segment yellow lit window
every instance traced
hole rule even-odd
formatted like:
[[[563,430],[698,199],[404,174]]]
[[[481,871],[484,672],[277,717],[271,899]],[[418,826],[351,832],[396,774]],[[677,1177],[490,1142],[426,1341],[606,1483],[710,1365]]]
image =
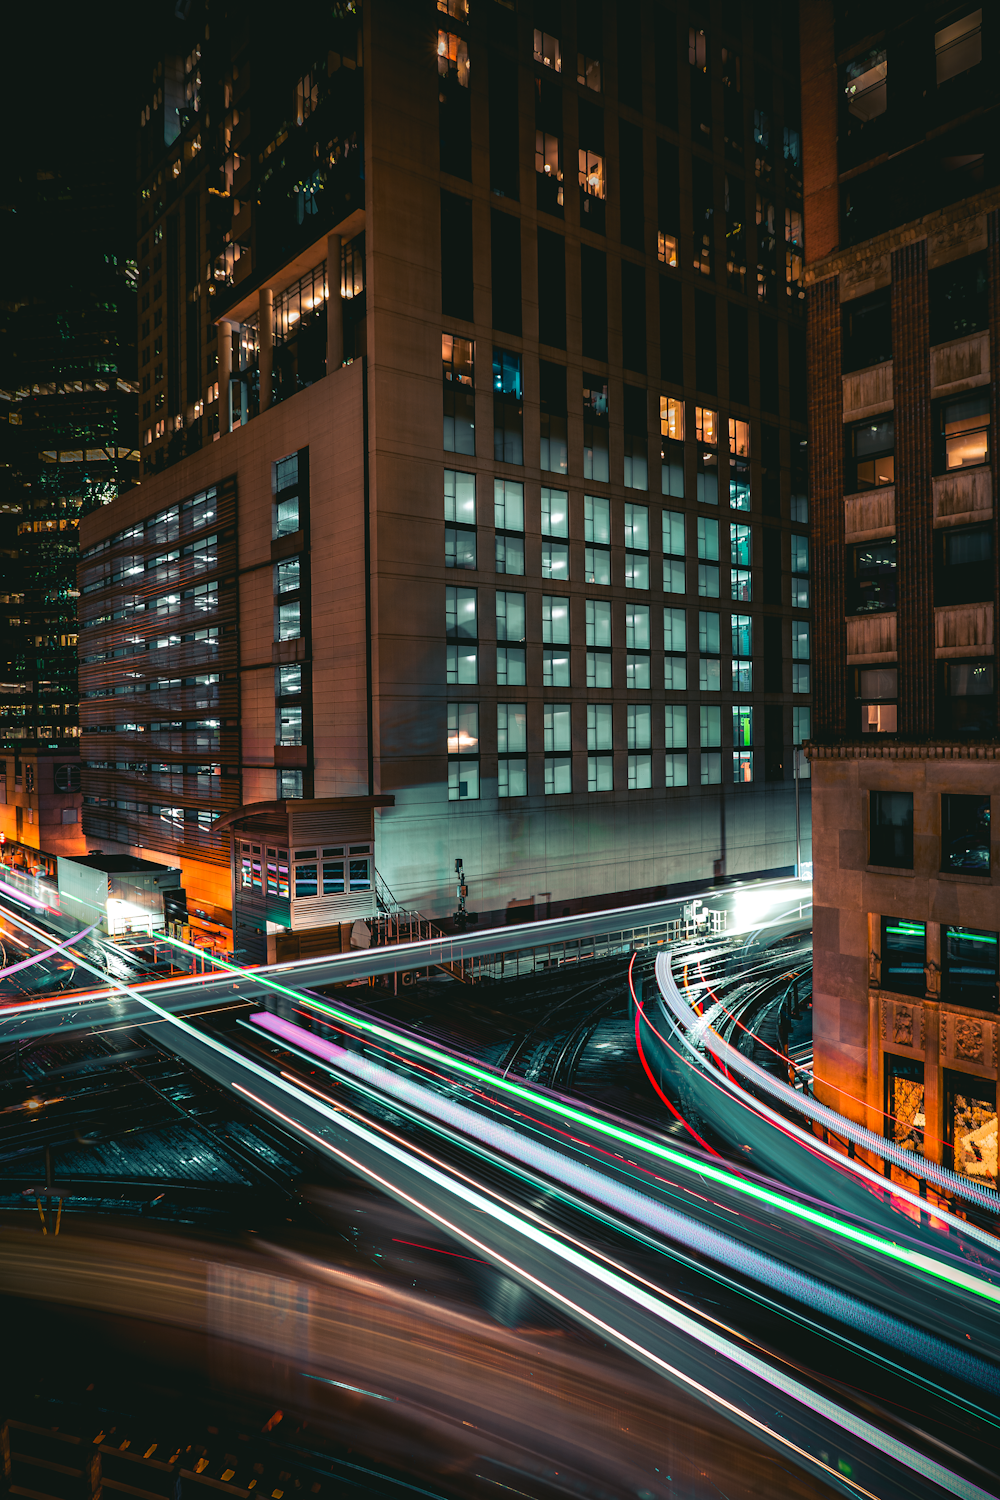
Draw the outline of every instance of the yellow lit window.
[[[660,414],[661,434],[677,441],[682,441],[685,436],[685,414],[683,401],[679,399],[665,396],[660,396]]]
[[[709,446],[718,446],[718,412],[712,409],[695,406],[696,434],[697,441]]]

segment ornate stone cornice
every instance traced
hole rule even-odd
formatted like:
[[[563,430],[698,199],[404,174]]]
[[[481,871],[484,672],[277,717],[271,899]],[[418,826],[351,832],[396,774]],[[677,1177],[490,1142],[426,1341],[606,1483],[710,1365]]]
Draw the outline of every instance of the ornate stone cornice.
[[[858,245],[832,251],[825,257],[804,267],[803,282],[807,287],[850,271],[862,271],[866,264],[874,268],[877,262],[899,248],[917,241],[944,233],[958,241],[965,237],[967,223],[1000,206],[1000,189],[993,188],[974,196],[936,210],[920,218],[869,239]]]
[[[857,741],[831,743],[805,742],[802,747],[808,761],[833,759],[846,760],[876,759],[911,760],[1000,760],[1000,742],[986,742],[942,741],[928,742],[891,740],[873,737],[873,742]]]

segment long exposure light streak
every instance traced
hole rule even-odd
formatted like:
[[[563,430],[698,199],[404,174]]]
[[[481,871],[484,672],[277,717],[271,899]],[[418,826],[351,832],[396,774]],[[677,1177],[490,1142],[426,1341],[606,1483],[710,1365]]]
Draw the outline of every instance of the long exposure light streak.
[[[956,1267],[948,1266],[926,1254],[883,1239],[873,1231],[841,1220],[826,1210],[786,1197],[775,1189],[743,1177],[719,1164],[693,1159],[676,1148],[647,1137],[544,1092],[504,1078],[459,1055],[452,1054],[363,1017],[253,971],[246,971],[219,959],[220,967],[305,1005],[319,1014],[333,1016],[337,1021],[411,1051],[525,1103],[670,1164],[675,1169],[712,1180],[771,1209],[819,1227],[836,1236],[1000,1305],[1000,1289]],[[161,1017],[180,1022],[137,989],[113,982],[111,988],[154,1009]],[[37,935],[37,929],[20,918],[13,919]],[[81,966],[99,975],[97,968],[81,960]],[[955,1220],[962,1230],[971,1228]]]
[[[871,1445],[902,1466],[966,1500],[988,1500],[987,1491],[842,1408],[745,1350],[736,1350],[728,1341],[597,1263],[590,1256],[520,1218],[472,1189],[460,1189],[440,1170],[373,1136],[358,1122],[317,1102],[311,1106],[342,1128],[378,1145],[380,1149],[446,1191],[460,1196],[474,1208],[601,1283],[658,1320],[691,1337],[829,1421]],[[230,1086],[289,1127],[434,1222],[582,1321],[742,1423],[748,1425],[859,1494],[876,1499],[874,1493],[734,1403],[635,1340],[460,1225],[374,1171],[371,1167],[234,1081]],[[265,1074],[272,1084],[283,1082]]]
[[[132,987],[114,981],[112,988],[139,1002],[162,1021],[226,1063],[256,1075],[270,1087],[287,1095],[297,1106],[314,1112],[452,1194],[456,1194],[520,1235],[702,1345],[909,1470],[965,1500],[988,1500],[980,1487],[810,1389],[617,1275],[589,1256],[474,1191],[461,1188],[443,1172],[385,1140],[342,1112],[331,1108],[178,1017]],[[228,1086],[358,1172],[474,1248],[586,1324],[739,1421],[855,1492],[875,1500],[874,1494],[797,1443],[649,1349],[433,1209],[376,1173],[372,1168],[229,1077]],[[98,973],[94,966],[81,959],[82,966]],[[993,1291],[983,1286],[983,1296]]]
[[[650,1229],[715,1260],[892,1347],[993,1392],[1000,1392],[1000,1373],[989,1364],[833,1288],[674,1210],[586,1165],[529,1138],[508,1125],[500,1124],[383,1067],[265,1011],[250,1017],[250,1023],[369,1085],[377,1095],[392,1097],[455,1128],[462,1135],[482,1141],[488,1147],[526,1165]]]
[[[882,1239],[871,1230],[861,1228],[838,1219],[825,1210],[787,1198],[774,1189],[742,1177],[718,1164],[690,1158],[680,1151],[542,1092],[506,1079],[467,1060],[397,1032],[300,991],[260,978],[261,982],[319,1013],[406,1049],[526,1103],[656,1157],[685,1172],[706,1177],[775,1210],[796,1217],[850,1241],[1000,1304],[1000,1289],[957,1269],[945,1266],[928,1255]],[[963,1230],[969,1226],[955,1220]]]
[[[68,938],[62,943],[50,947],[4,968],[0,968],[0,978],[32,966],[70,948],[75,943],[80,941],[93,932],[98,924],[95,924]]]
[[[704,1044],[720,1063],[749,1078],[764,1091],[788,1103],[817,1122],[910,1173],[916,1175],[913,1154],[811,1098],[800,1094],[768,1073],[723,1040],[704,1017],[696,1016],[681,995],[673,978],[668,955],[662,952],[656,958],[656,977],[660,992],[668,1008],[685,1027],[704,1040]],[[969,1181],[933,1162],[923,1161],[920,1175],[944,1190],[964,1197],[989,1210],[1000,1211],[1000,1195],[995,1191]],[[858,1171],[860,1165],[849,1159],[844,1165],[848,1170]],[[899,1195],[913,1199],[906,1189],[898,1188]],[[754,1108],[759,1113],[765,1106],[754,1100]],[[800,1139],[805,1134],[793,1126]],[[888,1182],[882,1178],[883,1187],[888,1188]]]

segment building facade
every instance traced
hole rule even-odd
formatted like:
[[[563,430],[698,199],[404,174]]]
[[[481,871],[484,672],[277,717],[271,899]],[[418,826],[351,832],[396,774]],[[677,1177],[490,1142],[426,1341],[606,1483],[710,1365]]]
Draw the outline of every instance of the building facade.
[[[305,799],[392,797],[375,816],[376,873],[397,901],[437,916],[454,907],[454,859],[462,857],[474,909],[560,912],[751,872],[792,870],[795,854],[791,745],[809,736],[811,658],[797,9],[729,3],[706,15],[656,4],[373,1],[318,9],[301,3],[276,42],[273,27],[197,5],[164,43],[140,126],[139,301],[141,488],[85,521],[80,583],[85,831],[106,848],[158,850],[182,862],[191,899],[229,906],[230,834],[214,821],[260,804]]]
[[[998,19],[989,10],[816,4],[803,7],[803,81],[809,330],[810,480],[816,566],[816,698],[811,760],[815,827],[814,1032],[817,1094],[912,1149],[994,1185],[997,1179],[998,895],[990,803],[1000,792],[997,717],[996,375],[1000,326],[1000,165],[996,158]]]
[[[109,183],[41,169],[5,186],[7,211],[0,260],[0,629],[0,744],[9,751],[78,751],[77,617],[76,571],[80,517],[107,503],[140,476],[140,459],[136,435],[135,328],[135,264],[120,235],[121,205]]]

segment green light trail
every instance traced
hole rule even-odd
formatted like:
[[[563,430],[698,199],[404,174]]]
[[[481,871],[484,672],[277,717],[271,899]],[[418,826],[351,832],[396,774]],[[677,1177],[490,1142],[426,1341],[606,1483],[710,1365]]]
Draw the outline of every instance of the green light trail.
[[[1000,1289],[958,1268],[950,1267],[922,1253],[898,1245],[819,1210],[781,1196],[777,1192],[708,1163],[693,1161],[682,1153],[563,1102],[544,1095],[430,1045],[398,1033],[273,980],[212,957],[212,961],[228,971],[273,990],[339,1022],[422,1057],[541,1110],[668,1163],[671,1167],[712,1181],[728,1189],[809,1224],[1000,1306]],[[184,943],[168,938],[175,946],[188,949]]]

